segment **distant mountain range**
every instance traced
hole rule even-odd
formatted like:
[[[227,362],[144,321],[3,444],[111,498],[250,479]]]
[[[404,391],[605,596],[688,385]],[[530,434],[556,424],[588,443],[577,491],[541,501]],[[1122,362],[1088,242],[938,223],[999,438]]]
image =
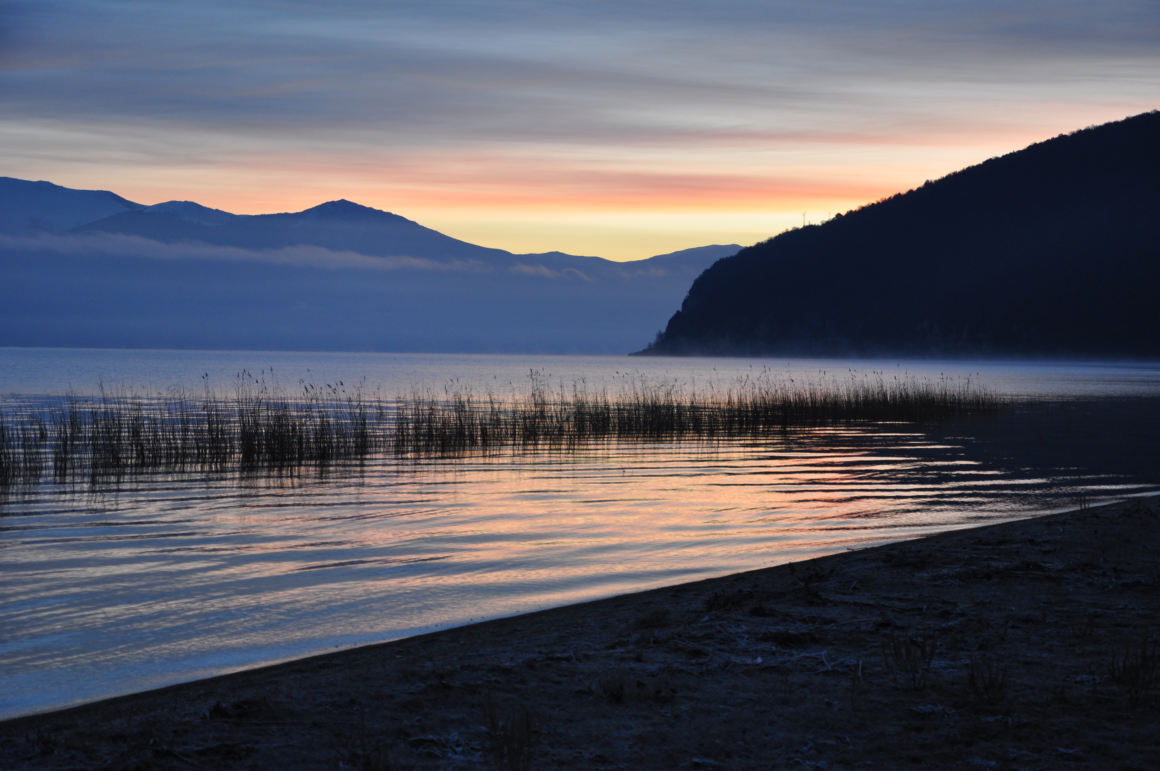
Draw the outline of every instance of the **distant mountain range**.
[[[707,246],[628,263],[557,253],[520,255],[463,242],[396,215],[339,199],[295,214],[237,215],[180,200],[145,207],[106,191],[73,190],[48,183],[0,178],[0,345],[39,346],[566,353],[624,353],[661,326],[695,277],[711,263],[740,249],[737,245]]]
[[[44,181],[32,182],[0,176],[0,234],[15,236],[29,236],[60,233],[82,225],[119,214],[146,208],[141,205],[127,200],[107,191],[72,190]]]
[[[818,224],[790,231],[715,263],[696,279],[680,308],[645,353],[665,355],[814,355],[1120,357],[1160,358],[1160,114],[1156,111],[1047,140]]]

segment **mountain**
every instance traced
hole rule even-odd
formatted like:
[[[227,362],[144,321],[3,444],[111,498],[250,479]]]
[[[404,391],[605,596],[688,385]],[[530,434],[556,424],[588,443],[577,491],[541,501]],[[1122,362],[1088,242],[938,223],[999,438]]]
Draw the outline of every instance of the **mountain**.
[[[215,226],[236,220],[240,216],[228,212],[203,206],[194,202],[186,201],[171,201],[145,207],[140,211],[173,215],[182,221],[191,222],[207,226]],[[78,225],[76,230],[83,231],[86,225]]]
[[[0,233],[15,236],[25,236],[58,233],[92,221],[140,209],[141,205],[127,200],[107,191],[74,190],[43,181],[34,182],[0,176]]]
[[[694,281],[682,304],[644,354],[705,355],[1160,357],[1160,154],[1160,113],[1152,112],[1063,135],[965,169],[817,225],[789,231],[713,264]]]
[[[452,238],[400,216],[339,199],[300,212],[258,215],[233,215],[186,202],[171,202],[121,213],[82,225],[71,231],[78,234],[106,233],[137,236],[165,243],[192,241],[213,245],[265,250],[306,245],[373,256],[408,256],[439,260],[493,260],[512,256],[508,252],[478,246]]]
[[[459,241],[400,216],[340,199],[295,214],[237,215],[181,200],[142,207],[106,192],[94,200],[122,201],[114,208],[82,210],[67,193],[90,194],[51,186],[56,197],[18,199],[22,211],[54,225],[52,231],[0,226],[0,346],[41,346],[513,353],[623,353],[660,326],[696,276],[715,260],[737,252],[738,245],[703,247],[628,263],[558,253],[521,255]],[[12,180],[18,193],[42,184]],[[74,207],[65,213],[56,209],[60,200]]]

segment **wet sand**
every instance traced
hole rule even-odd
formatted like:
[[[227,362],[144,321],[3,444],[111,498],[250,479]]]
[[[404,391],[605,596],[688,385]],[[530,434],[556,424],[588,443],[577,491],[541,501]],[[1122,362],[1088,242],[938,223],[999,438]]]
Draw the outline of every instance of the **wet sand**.
[[[1160,767],[1160,649],[1152,642],[1160,636],[1160,499],[1151,498],[940,535],[506,619],[210,679],[0,723],[0,769],[182,769],[705,768],[828,768],[1154,769]]]

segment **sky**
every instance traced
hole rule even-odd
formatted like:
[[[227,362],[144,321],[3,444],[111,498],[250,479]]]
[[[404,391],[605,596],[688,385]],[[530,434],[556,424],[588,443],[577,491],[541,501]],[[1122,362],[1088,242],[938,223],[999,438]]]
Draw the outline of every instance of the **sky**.
[[[625,261],[711,243],[752,244],[805,221],[814,222],[1061,133],[1160,108],[1160,3],[1152,0],[1022,2],[1018,0],[806,0],[522,2],[218,0],[0,0],[0,175],[114,192],[142,204],[186,199],[239,214],[296,211],[339,197],[393,212],[460,239],[521,253],[557,250]]]

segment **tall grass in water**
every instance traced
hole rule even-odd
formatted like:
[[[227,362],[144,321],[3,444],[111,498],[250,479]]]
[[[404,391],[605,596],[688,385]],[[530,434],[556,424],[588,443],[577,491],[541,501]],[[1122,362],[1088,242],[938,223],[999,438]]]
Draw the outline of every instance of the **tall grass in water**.
[[[340,383],[318,386],[302,383],[299,392],[287,393],[246,372],[241,372],[231,395],[222,397],[208,389],[198,395],[179,389],[153,396],[101,393],[91,400],[68,396],[0,415],[0,493],[40,483],[50,468],[53,482],[86,481],[96,486],[141,473],[191,470],[291,474],[304,467],[323,467],[342,462],[358,462],[377,456],[440,457],[536,450],[569,451],[605,442],[706,441],[760,436],[790,428],[853,422],[918,421],[996,411],[1001,401],[986,388],[969,379],[887,378],[879,373],[803,383],[777,378],[769,371],[706,389],[626,375],[613,393],[608,388],[590,389],[584,380],[554,387],[546,377],[532,371],[528,390],[501,398],[490,392],[479,398],[470,389],[450,385],[440,394],[416,389],[389,402]]]
[[[30,486],[39,483],[43,474],[45,461],[45,448],[48,441],[48,433],[42,417],[34,415],[26,417],[22,420],[10,420],[0,413],[0,490],[6,490],[16,486]]]
[[[58,399],[27,404],[15,411],[0,411],[0,493],[38,484],[49,469],[54,483],[86,482],[93,485],[113,484],[128,476],[157,471],[176,472],[187,470],[293,473],[305,466],[323,466],[341,461],[361,460],[385,448],[382,404],[365,397],[361,388],[347,389],[341,384],[318,387],[303,383],[301,395],[288,395],[243,371],[239,376],[232,397],[222,397],[208,389],[197,396],[179,388],[154,396],[102,391],[96,397],[84,399],[71,395]]]
[[[581,381],[553,392],[548,381],[532,371],[530,391],[501,402],[491,393],[479,400],[468,389],[448,389],[441,399],[418,391],[399,401],[393,424],[392,446],[397,454],[451,454],[512,448],[570,449],[602,441],[682,441],[753,437],[794,427],[853,422],[911,422],[996,411],[1000,398],[970,378],[929,380],[907,377],[887,378],[880,373],[835,380],[797,383],[789,379],[778,380],[767,370],[756,376],[743,378],[721,388],[714,386],[702,391],[670,381],[651,382],[642,377],[625,377],[614,396],[605,388],[593,392]]]

